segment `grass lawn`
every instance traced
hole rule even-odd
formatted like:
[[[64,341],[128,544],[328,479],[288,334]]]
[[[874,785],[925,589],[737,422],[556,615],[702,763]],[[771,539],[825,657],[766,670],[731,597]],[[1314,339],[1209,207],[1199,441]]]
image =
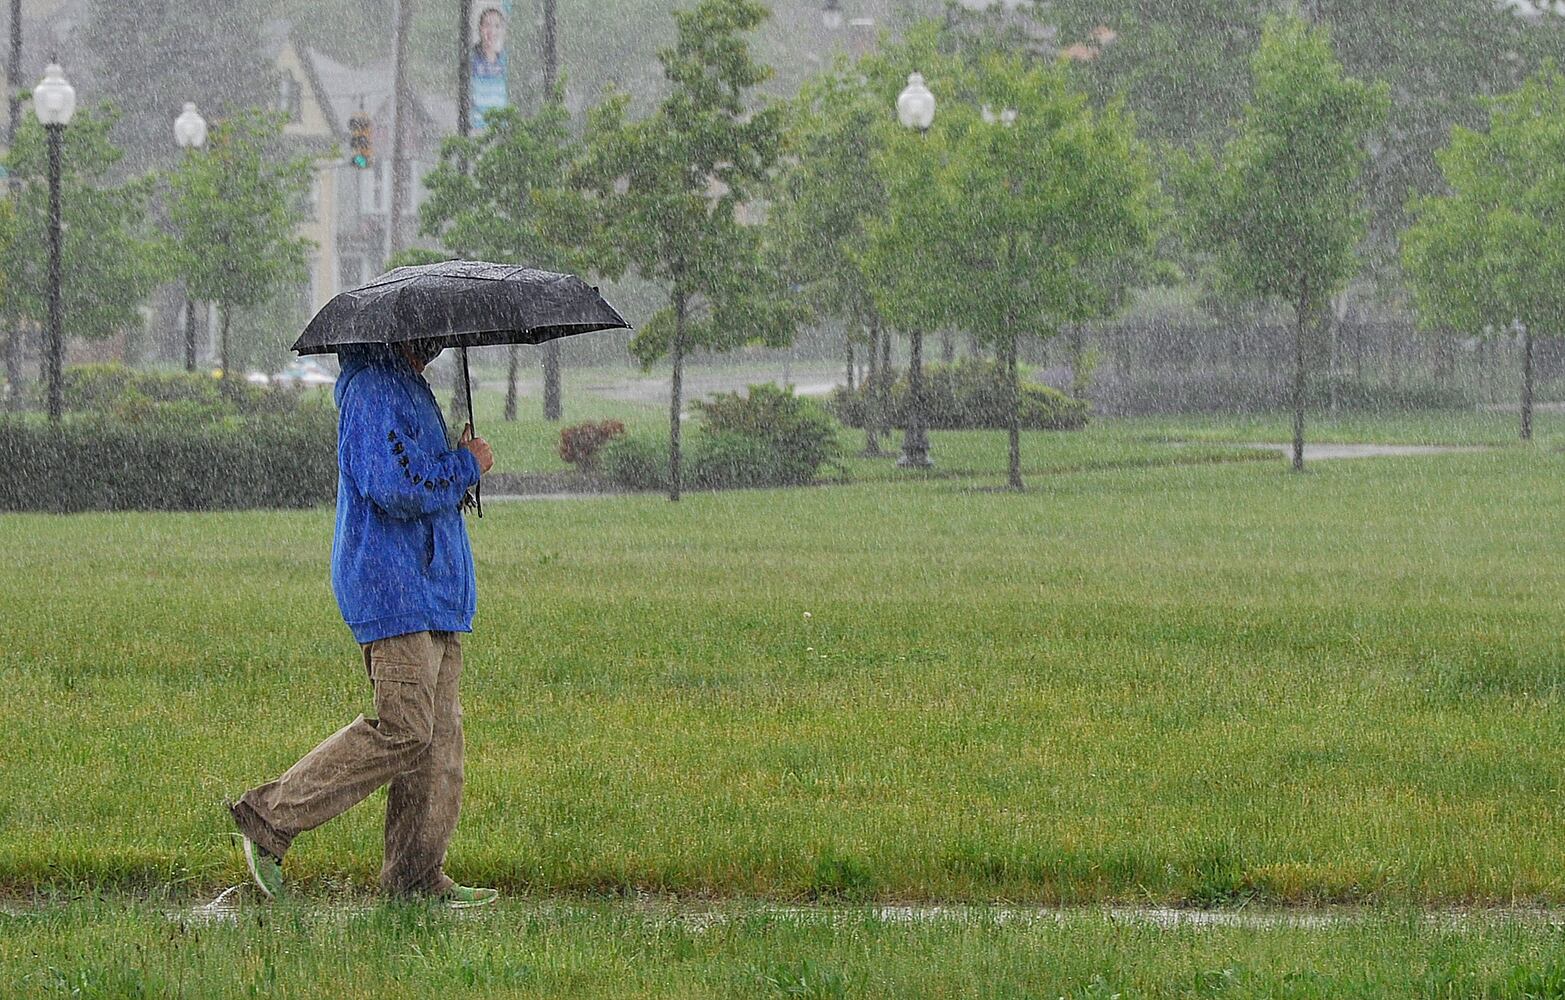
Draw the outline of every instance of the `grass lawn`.
[[[990,480],[951,480],[693,495],[676,505],[652,496],[493,506],[471,526],[480,567],[480,617],[467,649],[468,792],[450,871],[532,896],[639,890],[712,898],[1224,903],[1242,901],[1565,902],[1565,713],[1560,610],[1565,561],[1556,503],[1561,459],[1545,449],[1504,448],[1482,453],[1318,464],[1301,477],[1277,462],[1118,469],[1040,477],[1023,496],[989,490]],[[273,775],[368,704],[368,687],[327,588],[328,511],[199,515],[7,516],[0,520],[0,632],[8,690],[0,714],[8,739],[0,781],[0,883],[22,891],[165,887],[196,894],[240,879],[221,799]],[[306,891],[373,884],[381,851],[375,802],[299,839],[287,868]]]
[[[1248,444],[1292,442],[1291,414],[1280,412],[1266,414],[1096,419],[1084,432],[1024,432],[1021,446],[1024,478],[1088,470],[1247,460],[1276,461],[1276,455],[1241,447]],[[596,368],[564,372],[565,419],[559,423],[544,421],[536,388],[519,400],[517,421],[503,421],[503,393],[492,387],[476,394],[475,415],[482,433],[494,447],[498,472],[563,472],[571,470],[557,455],[560,428],[588,420],[617,419],[633,434],[665,441],[669,432],[666,390],[644,403],[610,399],[592,389],[641,377],[633,369]],[[1508,447],[1519,444],[1519,415],[1511,412],[1429,411],[1383,414],[1343,411],[1307,413],[1306,443],[1364,443]],[[1003,484],[1008,442],[1001,431],[955,432],[937,431],[930,434],[933,471],[919,474],[897,469],[893,462],[901,447],[901,431],[881,440],[887,459],[863,459],[864,432],[845,428],[841,436],[844,470],[824,472],[827,477],[861,482],[911,479],[992,478]],[[1535,448],[1565,447],[1565,413],[1544,411],[1534,415]],[[687,439],[699,430],[687,396]],[[772,371],[755,369],[755,380],[769,381],[777,377]],[[800,375],[812,379],[824,372]]]
[[[803,921],[742,906],[723,907],[712,921],[681,919],[623,904],[507,905],[463,916],[401,904],[346,911],[285,907],[244,910],[235,924],[199,924],[149,907],[111,902],[79,904],[0,918],[0,992],[8,996],[441,998],[474,996],[667,998],[736,997],[1081,998],[1199,997],[1345,1000],[1374,997],[1544,998],[1563,995],[1565,972],[1559,928],[1493,925],[1480,918],[1455,927],[1409,915],[1373,915],[1362,924],[1316,929],[1161,928],[1089,914],[1027,922],[889,923],[871,914],[848,911],[829,923]]]

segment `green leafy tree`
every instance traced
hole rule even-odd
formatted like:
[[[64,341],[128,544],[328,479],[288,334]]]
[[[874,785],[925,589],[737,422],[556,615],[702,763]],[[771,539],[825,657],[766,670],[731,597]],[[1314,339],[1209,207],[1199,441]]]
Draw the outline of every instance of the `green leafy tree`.
[[[278,152],[283,121],[277,116],[249,110],[216,124],[205,146],[184,158],[171,176],[170,216],[176,234],[173,264],[194,299],[216,302],[221,319],[220,365],[225,377],[231,372],[230,329],[234,311],[268,302],[279,288],[306,280],[309,241],[295,234],[304,216],[300,206],[311,184],[312,165],[308,157],[287,157]]]
[[[118,184],[112,180],[123,154],[108,138],[116,117],[110,109],[80,110],[63,132],[61,162],[62,248],[61,291],[64,336],[102,341],[141,324],[139,309],[161,276],[159,242],[149,220],[148,205],[153,183],[149,176]],[[7,165],[19,181],[11,239],[4,243],[2,272],[6,275],[6,306],[11,315],[41,326],[47,321],[49,284],[49,199],[46,130],[28,113],[21,123]]]
[[[1392,103],[1371,151],[1367,175],[1371,264],[1394,264],[1395,235],[1403,228],[1409,195],[1439,186],[1434,154],[1454,125],[1476,126],[1484,117],[1483,97],[1508,92],[1545,60],[1565,56],[1565,32],[1516,17],[1505,5],[1457,0],[1429,0],[1414,7],[1391,0],[1315,0],[1301,7],[1311,23],[1330,29],[1335,52],[1349,76],[1387,85]],[[1147,138],[1188,148],[1225,141],[1251,90],[1250,60],[1269,17],[1300,8],[1283,0],[1125,0],[1108,8],[1095,0],[1058,0],[1032,10],[1057,28],[1056,42],[1091,57],[1075,63],[1078,74],[1102,96],[1125,94]]]
[[[930,183],[948,187],[947,202],[956,208],[945,222],[951,256],[942,263],[947,287],[941,297],[948,320],[994,345],[1004,366],[1009,401],[1009,485],[1020,490],[1020,389],[1017,372],[1019,337],[1028,334],[1050,336],[1066,324],[1078,324],[1113,313],[1152,243],[1156,189],[1148,156],[1136,138],[1133,121],[1118,103],[1098,113],[1058,66],[1028,68],[1019,58],[991,55],[977,66],[973,87],[977,101],[946,102],[944,113],[951,137],[951,155]]]
[[[850,341],[854,330],[865,332],[868,343],[871,399],[875,405],[887,379],[875,376],[881,323],[862,268],[868,221],[882,217],[887,209],[885,190],[873,162],[880,125],[887,109],[855,64],[842,63],[829,73],[809,82],[793,104],[783,159],[785,165],[777,179],[768,216],[779,267],[816,320],[837,319],[848,325]],[[879,455],[879,414],[874,412],[866,422],[866,455]]]
[[[1358,247],[1366,231],[1363,178],[1368,136],[1384,118],[1387,97],[1384,86],[1372,87],[1345,76],[1334,56],[1327,32],[1294,18],[1269,21],[1254,61],[1255,93],[1239,125],[1239,134],[1225,148],[1219,165],[1208,155],[1186,166],[1185,179],[1195,213],[1197,242],[1215,253],[1216,264],[1235,291],[1251,297],[1287,303],[1294,310],[1293,468],[1303,470],[1306,332],[1359,268]]]
[[[1447,193],[1416,200],[1413,209],[1415,221],[1403,238],[1404,259],[1421,325],[1439,331],[1460,331],[1468,335],[1522,334],[1521,438],[1532,438],[1534,341],[1537,336],[1557,336],[1565,327],[1565,290],[1558,279],[1565,264],[1565,190],[1559,182],[1559,165],[1565,159],[1565,76],[1552,67],[1525,81],[1515,92],[1493,100],[1487,131],[1456,127],[1438,159]]]
[[[766,18],[767,9],[755,0],[702,0],[694,9],[675,12],[677,42],[659,55],[670,91],[646,119],[627,120],[625,95],[611,98],[590,114],[587,154],[573,174],[599,239],[595,255],[601,271],[621,260],[664,291],[667,303],[638,332],[630,346],[645,367],[667,354],[673,365],[670,414],[670,499],[678,500],[681,487],[680,421],[684,357],[691,348],[725,351],[752,341],[780,347],[790,339],[795,318],[775,275],[762,264],[760,227],[745,224],[741,215],[758,194],[778,159],[783,119],[778,107],[752,107],[750,92],[770,74],[752,58],[746,36]]]
[[[421,209],[422,233],[437,239],[453,253],[559,271],[584,271],[589,240],[574,224],[563,204],[569,168],[579,154],[579,144],[571,137],[568,114],[559,102],[549,101],[536,114],[524,115],[514,108],[499,109],[486,115],[486,129],[471,138],[448,140],[442,148],[441,163],[425,180],[430,196]],[[516,419],[518,350],[511,346],[505,419]],[[557,396],[553,406],[546,405],[546,418],[559,419]]]

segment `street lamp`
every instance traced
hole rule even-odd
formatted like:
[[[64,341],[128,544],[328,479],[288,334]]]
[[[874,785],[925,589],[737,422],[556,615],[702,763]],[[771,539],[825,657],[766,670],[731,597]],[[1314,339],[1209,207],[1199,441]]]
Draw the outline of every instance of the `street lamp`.
[[[47,135],[49,189],[49,304],[48,413],[50,421],[59,422],[63,411],[63,330],[61,291],[61,152],[63,133],[75,111],[75,91],[66,80],[60,65],[51,62],[46,69],[44,78],[33,92],[34,110]]]
[[[840,29],[843,23],[843,15],[840,0],[825,0],[822,12],[822,22],[827,29],[834,31]]]
[[[192,150],[201,148],[207,139],[207,124],[193,102],[186,102],[182,112],[175,120],[174,131],[176,142],[188,158]],[[187,283],[185,306],[185,365],[187,372],[194,372],[196,363],[196,334],[194,305]]]
[[[928,454],[928,441],[925,427],[922,361],[922,330],[909,330],[910,350],[909,367],[910,413],[904,437],[903,452],[897,463],[899,467],[926,469],[933,466]],[[907,85],[895,103],[900,124],[925,136],[933,121],[936,101],[920,73],[914,72],[909,76]]]

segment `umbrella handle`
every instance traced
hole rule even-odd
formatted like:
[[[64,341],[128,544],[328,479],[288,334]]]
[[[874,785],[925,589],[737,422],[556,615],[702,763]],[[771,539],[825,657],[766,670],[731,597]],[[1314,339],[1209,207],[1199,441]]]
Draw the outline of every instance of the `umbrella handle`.
[[[469,417],[468,423],[471,433],[476,437],[476,426],[474,422],[473,403],[468,357],[468,347],[461,347],[463,377]],[[481,482],[475,484],[473,490],[478,516],[482,519]]]

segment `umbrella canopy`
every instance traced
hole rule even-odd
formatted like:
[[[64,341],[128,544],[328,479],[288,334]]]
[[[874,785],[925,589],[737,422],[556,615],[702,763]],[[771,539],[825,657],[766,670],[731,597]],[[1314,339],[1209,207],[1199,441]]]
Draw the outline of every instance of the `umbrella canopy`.
[[[599,294],[597,289],[576,276],[511,265],[465,260],[452,260],[434,264],[395,268],[362,287],[337,294],[311,321],[291,349],[302,355],[334,352],[341,346],[357,344],[393,344],[415,340],[434,340],[444,347],[465,347],[507,344],[538,344],[576,334],[630,326]]]
[[[508,344],[539,344],[572,335],[630,326],[596,289],[577,276],[518,266],[466,260],[451,260],[440,263],[394,268],[364,286],[337,294],[316,314],[291,349],[301,355],[334,353],[344,346],[425,341],[462,349],[462,374],[468,406],[468,427],[475,430],[466,347]],[[476,487],[473,495],[480,517],[483,511]]]

